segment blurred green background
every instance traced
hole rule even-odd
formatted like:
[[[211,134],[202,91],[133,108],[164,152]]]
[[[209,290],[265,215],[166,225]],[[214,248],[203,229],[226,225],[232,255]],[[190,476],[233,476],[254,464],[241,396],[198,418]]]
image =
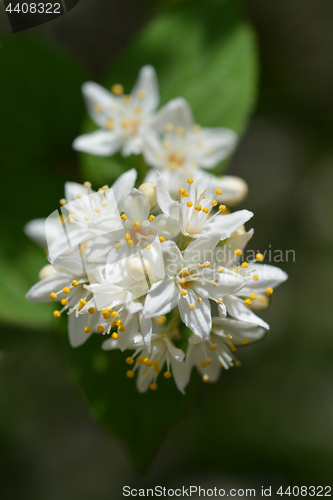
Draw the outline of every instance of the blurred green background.
[[[230,488],[290,485],[332,485],[333,454],[333,337],[332,319],[333,221],[332,199],[333,169],[333,3],[329,0],[245,0],[240,4],[254,28],[260,67],[257,101],[254,107],[255,66],[253,39],[246,22],[239,21],[238,4],[232,1],[166,2],[119,0],[81,0],[79,6],[62,18],[20,34],[11,35],[4,11],[0,5],[1,48],[0,53],[0,133],[2,221],[0,255],[0,499],[19,498],[39,500],[101,500],[122,498],[122,485],[137,487],[161,485],[168,487],[192,484]],[[36,280],[46,258],[23,234],[23,226],[29,219],[46,216],[58,206],[65,180],[84,181],[87,175],[98,181],[105,166],[73,153],[70,142],[88,125],[79,86],[86,80],[107,81],[122,78],[129,86],[142,62],[157,62],[163,100],[182,94],[189,97],[199,124],[208,125],[210,100],[220,101],[213,69],[207,78],[210,60],[204,50],[196,60],[199,44],[216,47],[225,36],[225,43],[217,56],[231,71],[221,72],[221,98],[226,125],[244,133],[226,173],[243,177],[249,185],[249,195],[243,206],[254,211],[252,249],[295,249],[297,261],[280,263],[290,278],[274,295],[271,308],[263,315],[272,327],[264,342],[238,352],[243,366],[222,374],[219,384],[192,387],[183,409],[171,391],[165,392],[170,422],[164,422],[157,407],[161,402],[163,386],[157,398],[138,396],[124,384],[122,372],[116,380],[103,373],[103,359],[95,358],[83,382],[92,391],[118,395],[111,413],[114,438],[107,433],[88,409],[77,383],[79,361],[90,355],[89,343],[74,354],[68,349],[65,323],[55,325],[48,304],[30,304],[23,295]],[[179,60],[158,59],[158,50],[139,38],[122,59],[122,53],[140,30],[158,14],[170,27],[183,7],[191,12],[188,23],[179,24],[169,42],[176,55],[179,43]],[[144,476],[138,472],[127,449],[118,438],[135,441],[136,464],[156,445],[148,429],[158,429],[160,417],[163,442]],[[211,29],[196,35],[191,30],[199,18]],[[109,177],[116,176],[123,166],[121,158],[116,159]],[[187,60],[187,80],[176,81]],[[223,18],[212,18],[211,11],[226,8]],[[196,67],[202,78],[192,85]],[[124,361],[115,357],[114,366]],[[175,76],[166,80],[172,69]]]

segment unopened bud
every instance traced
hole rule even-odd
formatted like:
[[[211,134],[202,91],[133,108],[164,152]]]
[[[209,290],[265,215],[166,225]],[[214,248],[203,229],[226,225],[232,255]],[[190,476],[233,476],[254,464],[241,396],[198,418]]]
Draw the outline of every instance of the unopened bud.
[[[146,182],[142,184],[141,184],[139,188],[138,188],[147,198],[149,202],[150,206],[150,208],[154,208],[157,204],[157,202],[156,185],[154,183],[150,182]]]
[[[128,259],[127,264],[127,271],[131,278],[138,282],[146,281],[146,275],[150,276],[152,272],[151,266],[148,260],[138,257],[133,257]]]
[[[51,264],[48,264],[41,269],[39,273],[39,279],[42,280],[56,273],[58,273],[57,272]]]
[[[233,206],[237,205],[243,201],[246,197],[248,192],[248,187],[246,182],[242,179],[238,177],[234,176],[221,176],[217,178],[217,185],[222,191],[222,195],[216,195],[215,197],[218,202],[226,204],[228,206]]]
[[[255,299],[251,301],[251,309],[255,310],[256,311],[261,311],[265,310],[269,307],[270,301],[267,295],[262,293],[258,293],[260,294],[256,294],[256,298]]]

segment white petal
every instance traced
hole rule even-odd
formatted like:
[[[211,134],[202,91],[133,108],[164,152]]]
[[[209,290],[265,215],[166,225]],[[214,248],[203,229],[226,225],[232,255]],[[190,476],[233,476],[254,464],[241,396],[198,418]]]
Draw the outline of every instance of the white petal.
[[[220,296],[222,298],[226,295],[237,292],[243,288],[245,281],[243,277],[232,271],[226,269],[221,273],[217,273],[207,267],[206,269],[202,269],[203,276],[210,282],[198,280],[193,281],[192,289],[201,297],[204,297],[212,299],[216,301]],[[218,276],[218,282],[212,284],[211,282],[217,274]]]
[[[87,134],[82,135],[76,138],[72,145],[75,150],[84,152],[100,156],[110,156],[120,150],[123,143],[123,138],[115,132],[111,131],[97,130],[97,131]]]
[[[83,330],[86,326],[90,326],[88,322],[92,320],[91,319],[89,314],[80,314],[77,318],[75,313],[69,314],[68,326],[68,330],[70,345],[75,348],[83,344],[93,333],[87,333]]]
[[[248,241],[253,237],[254,230],[252,229],[239,235],[235,238],[233,234],[230,239],[220,245],[216,246],[216,259],[217,265],[226,266],[224,267],[231,268],[234,266],[240,261],[241,257],[236,255],[235,250],[239,249],[243,251]]]
[[[235,320],[228,318],[214,317],[212,321],[212,330],[214,334],[220,335],[224,333],[226,335],[231,335],[233,343],[237,346],[246,345],[242,343],[244,339],[247,339],[247,343],[254,343],[259,341],[263,339],[267,334],[267,330],[251,323],[247,323],[240,321]]]
[[[132,155],[130,154],[136,155],[141,154],[142,150],[143,143],[141,135],[135,135],[135,136],[128,139],[126,141],[123,146],[122,151],[122,155],[126,157]]]
[[[207,339],[211,331],[212,322],[211,315],[211,310],[209,300],[203,297],[200,305],[197,301],[198,296],[193,292],[189,288],[187,296],[181,296],[178,305],[180,313],[181,319],[185,324],[194,334],[203,339]],[[189,310],[189,304],[192,303],[196,306],[194,310]]]
[[[141,69],[137,80],[132,90],[131,95],[136,98],[139,91],[144,91],[146,96],[142,99],[140,99],[140,105],[146,115],[147,114],[153,112],[158,107],[159,103],[159,93],[157,77],[154,67],[150,65],[144,65]]]
[[[140,330],[146,347],[148,351],[149,352],[150,352],[151,346],[151,342],[152,330],[153,324],[151,318],[146,318],[142,315],[144,314],[139,314],[139,318]]]
[[[33,302],[47,302],[52,301],[50,294],[54,292],[58,292],[60,290],[64,287],[70,285],[72,280],[70,275],[66,273],[56,273],[38,282],[27,292],[26,297],[29,300]]]
[[[154,167],[158,167],[162,168],[164,164],[164,160],[160,160],[160,156],[164,156],[164,152],[162,147],[162,143],[158,135],[152,128],[148,127],[141,127],[140,132],[142,139],[142,152],[145,160],[148,165]],[[154,177],[151,182],[156,182]],[[147,181],[152,179],[144,179]],[[149,172],[151,175],[151,171],[149,171]]]
[[[169,209],[170,207],[174,202],[169,193],[167,185],[162,175],[158,172],[157,174],[156,183],[157,201],[160,208],[164,214],[169,215]]]
[[[203,235],[198,238],[189,244],[186,248],[184,252],[184,260],[186,264],[194,264],[199,262],[202,263],[207,261],[212,262],[214,259],[214,250],[216,246],[220,239],[220,234],[212,234],[210,235]]]
[[[235,296],[229,295],[224,298],[224,302],[227,308],[228,313],[237,320],[258,325],[268,330],[269,329],[269,325],[250,310],[249,306],[245,305],[243,300]]]
[[[213,218],[211,222],[206,225],[203,230],[202,234],[218,233],[221,240],[228,238],[238,229],[250,219],[254,214],[247,210],[241,210],[230,214],[224,215],[218,215]]]
[[[175,360],[172,357],[170,361],[171,365],[172,375],[176,384],[177,388],[184,394],[184,389],[188,382],[186,374],[186,364],[184,361],[180,362]]]
[[[68,203],[75,200],[78,198],[78,194],[80,196],[86,196],[88,195],[90,191],[81,184],[74,182],[66,182],[65,185],[65,198]]]
[[[133,168],[126,172],[121,175],[113,184],[110,190],[106,193],[107,197],[109,192],[111,189],[117,203],[121,202],[125,196],[127,196],[133,188],[137,177],[137,171]]]
[[[234,149],[237,142],[237,134],[231,130],[222,128],[203,128],[200,134],[195,134],[194,139],[203,143],[203,148],[196,148],[196,153],[192,160],[195,161],[203,168],[212,168],[228,156],[229,156]]]
[[[178,235],[180,231],[180,224],[179,220],[168,216],[169,215],[161,214],[156,216],[155,220],[151,223],[151,227],[153,227],[157,232],[159,237],[163,237],[166,239],[171,239]]]
[[[174,276],[183,266],[183,259],[180,251],[177,245],[172,241],[165,241],[162,245],[165,273],[168,276]]]
[[[288,275],[278,267],[272,266],[270,265],[253,263],[248,265],[247,271],[259,275],[259,280],[253,280],[253,278],[248,279],[247,285],[242,291],[246,296],[253,291],[258,292],[266,292],[267,287],[275,288],[282,283],[288,279]]]
[[[133,189],[130,194],[125,197],[124,202],[124,206],[123,208],[124,212],[129,219],[134,222],[135,221],[142,222],[148,219],[150,210],[149,202],[146,196],[142,193],[136,189]]]
[[[147,317],[157,317],[166,314],[172,310],[177,305],[179,296],[179,292],[177,286],[172,278],[166,278],[166,279],[153,285],[150,290],[146,297],[145,302],[143,314]]]
[[[112,105],[117,104],[118,99],[110,92],[106,89],[100,85],[94,82],[85,82],[82,87],[82,92],[84,97],[88,112],[92,118],[99,126],[104,127],[107,120],[107,116],[110,115]],[[96,112],[96,105],[101,108],[101,112]]]
[[[189,105],[185,99],[179,97],[170,101],[163,107],[159,111],[155,116],[155,118],[151,121],[150,126],[159,132],[164,133],[165,131],[165,125],[170,123],[176,127],[183,127],[186,129],[190,128],[193,124],[193,118],[191,109]]]
[[[38,245],[42,247],[42,248],[46,248],[47,246],[46,236],[45,231],[45,224],[46,220],[45,218],[41,218],[39,219],[35,219],[28,222],[24,227],[24,231],[27,236]]]

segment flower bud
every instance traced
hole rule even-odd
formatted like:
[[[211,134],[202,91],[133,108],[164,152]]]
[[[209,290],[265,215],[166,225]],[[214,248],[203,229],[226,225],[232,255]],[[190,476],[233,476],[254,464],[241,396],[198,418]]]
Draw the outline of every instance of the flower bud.
[[[222,194],[216,196],[216,200],[220,203],[224,203],[228,206],[233,206],[237,205],[243,201],[246,197],[248,192],[248,187],[246,182],[242,179],[238,177],[234,176],[221,176],[217,178],[217,187],[222,190]]]
[[[156,206],[157,202],[156,186],[154,183],[150,182],[146,182],[142,184],[141,184],[139,188],[138,188],[147,198],[149,202],[150,206],[150,208],[154,208]]]
[[[127,269],[128,273],[132,279],[139,283],[146,280],[146,273],[149,277],[152,273],[152,269],[149,261],[143,258],[137,257],[133,257],[128,259],[127,264]]]
[[[39,273],[39,279],[41,280],[46,278],[56,273],[57,272],[54,268],[52,264],[48,264],[41,269]]]
[[[265,310],[269,307],[270,301],[267,295],[262,293],[258,293],[260,294],[256,294],[256,298],[255,299],[251,301],[251,309],[255,310],[256,311],[261,311]]]

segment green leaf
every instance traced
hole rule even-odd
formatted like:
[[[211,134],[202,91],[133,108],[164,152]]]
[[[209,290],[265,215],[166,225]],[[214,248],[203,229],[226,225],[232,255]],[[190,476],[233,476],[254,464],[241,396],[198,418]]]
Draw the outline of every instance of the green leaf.
[[[122,441],[130,452],[138,470],[142,472],[146,470],[158,448],[170,430],[186,412],[197,386],[198,378],[194,378],[186,389],[185,397],[178,391],[172,378],[166,379],[160,374],[157,381],[158,387],[156,391],[148,391],[143,394],[138,393],[135,384],[135,379],[127,379],[126,372],[130,367],[124,362],[129,352],[111,351],[101,351],[101,337],[96,335],[81,347],[71,350],[72,372],[74,380],[78,381],[83,390],[92,411],[92,416],[98,420],[113,435]]]
[[[0,64],[0,102],[1,116],[0,127],[2,167],[0,188],[3,207],[1,223],[0,306],[0,319],[6,323],[41,328],[53,321],[49,306],[45,304],[32,304],[24,298],[26,292],[38,279],[38,270],[47,263],[44,250],[36,248],[23,233],[23,225],[33,218],[46,217],[58,206],[58,201],[63,195],[63,187],[65,180],[78,177],[74,154],[71,149],[71,142],[78,132],[84,109],[79,90],[85,76],[81,69],[66,56],[44,41],[40,41],[24,34],[1,37]]]
[[[241,135],[254,104],[257,80],[257,62],[255,46],[255,38],[251,27],[243,15],[238,2],[231,0],[222,1],[190,1],[165,11],[152,21],[133,42],[126,52],[113,67],[103,83],[108,89],[116,82],[121,82],[129,93],[140,69],[144,64],[153,64],[158,74],[162,106],[171,99],[182,96],[188,100],[193,110],[195,118],[202,126],[221,126],[231,128]],[[80,158],[85,176],[94,182],[101,183],[112,181],[123,171],[135,166],[136,158],[127,159],[119,155],[109,158],[97,157],[82,152]],[[82,132],[87,133],[97,128],[90,119],[86,119]]]

